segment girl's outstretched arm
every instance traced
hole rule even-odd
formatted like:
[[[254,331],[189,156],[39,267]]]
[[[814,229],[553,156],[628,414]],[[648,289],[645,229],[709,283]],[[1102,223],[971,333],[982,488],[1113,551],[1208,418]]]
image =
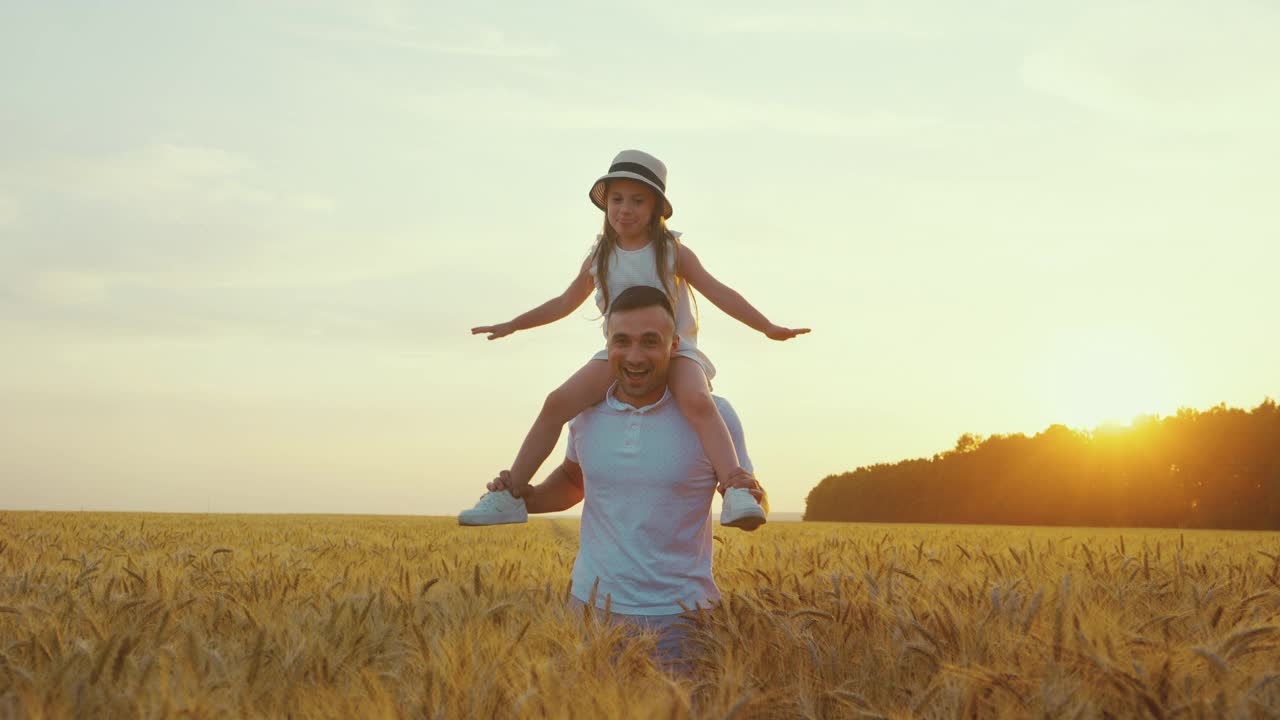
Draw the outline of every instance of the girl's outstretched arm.
[[[514,332],[548,324],[568,316],[588,298],[594,288],[594,282],[590,274],[591,257],[583,262],[578,274],[562,294],[507,322],[494,325],[471,327],[471,334],[481,334],[488,333],[488,340],[498,339]]]
[[[772,323],[758,310],[736,291],[713,277],[702,265],[691,249],[681,243],[678,250],[677,273],[699,292],[725,313],[774,340],[787,340],[798,335],[809,333],[809,328],[787,328]]]

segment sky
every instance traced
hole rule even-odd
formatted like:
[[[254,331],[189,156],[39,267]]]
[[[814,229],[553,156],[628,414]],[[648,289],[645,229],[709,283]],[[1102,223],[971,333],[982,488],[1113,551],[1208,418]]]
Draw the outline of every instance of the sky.
[[[602,346],[598,315],[590,304],[557,323],[489,343],[468,328],[508,320],[566,288],[602,223],[586,192],[620,149],[641,148],[665,160],[675,228],[708,269],[780,325],[813,327],[812,334],[778,344],[701,301],[701,345],[719,369],[714,388],[738,409],[754,465],[777,510],[803,511],[806,493],[826,475],[951,449],[960,434],[1035,433],[1056,422],[1076,427],[1225,403],[1247,409],[1280,392],[1280,335],[1271,330],[1280,300],[1280,217],[1274,200],[1280,183],[1280,4],[1240,0],[1040,3],[986,0],[809,3],[229,2],[0,3],[0,509],[452,514],[474,503],[486,481],[508,465],[545,396]]]

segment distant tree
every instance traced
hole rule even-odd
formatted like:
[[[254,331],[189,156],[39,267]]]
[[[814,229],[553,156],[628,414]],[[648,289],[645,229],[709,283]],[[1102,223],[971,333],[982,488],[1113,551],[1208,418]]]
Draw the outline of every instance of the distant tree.
[[[1138,416],[1129,427],[1103,425],[1085,433],[1055,423],[1030,439],[1023,434],[982,436],[966,433],[958,438],[953,449],[924,458],[868,466],[823,478],[806,498],[805,520],[1206,527],[1280,529],[1280,407],[1269,397],[1250,412],[1219,405],[1202,412],[1183,407],[1170,417]]]
[[[958,438],[955,447],[955,453],[962,453],[970,452],[977,449],[982,441],[980,437],[970,433],[965,433]]]

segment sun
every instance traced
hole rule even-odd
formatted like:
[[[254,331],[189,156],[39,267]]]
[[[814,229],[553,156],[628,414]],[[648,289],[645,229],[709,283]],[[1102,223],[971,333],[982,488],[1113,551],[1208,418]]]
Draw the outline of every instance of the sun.
[[[1177,362],[1156,340],[1122,332],[1093,333],[1062,333],[1052,345],[1035,380],[1043,411],[1053,422],[1079,429],[1090,429],[1105,424],[1129,425],[1135,416],[1147,414],[1166,414],[1174,411],[1184,399],[1176,396],[1180,388],[1174,379]]]

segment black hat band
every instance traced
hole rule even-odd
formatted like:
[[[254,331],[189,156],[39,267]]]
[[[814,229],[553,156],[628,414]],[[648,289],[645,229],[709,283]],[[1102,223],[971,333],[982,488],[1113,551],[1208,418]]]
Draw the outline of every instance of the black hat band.
[[[653,183],[665,194],[665,183],[652,171],[642,164],[629,162],[620,162],[612,165],[609,171],[610,173],[619,172],[630,172],[641,176],[647,179]]]

